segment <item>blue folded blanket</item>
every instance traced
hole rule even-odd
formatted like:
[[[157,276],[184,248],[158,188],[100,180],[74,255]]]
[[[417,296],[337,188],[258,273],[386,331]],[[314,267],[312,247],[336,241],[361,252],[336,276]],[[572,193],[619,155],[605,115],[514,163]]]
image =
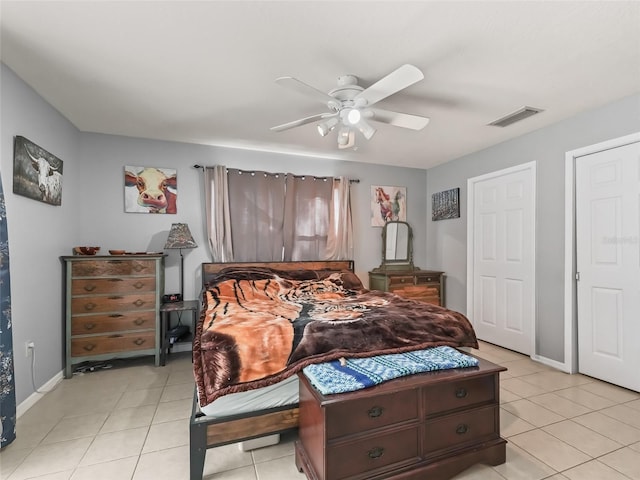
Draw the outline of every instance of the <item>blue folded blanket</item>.
[[[478,366],[478,360],[449,346],[441,346],[403,353],[382,355],[365,358],[347,359],[345,365],[341,365],[339,360],[310,365],[303,369],[304,374],[315,388],[323,394],[331,394],[348,392],[370,387],[391,379],[418,373],[437,370]]]

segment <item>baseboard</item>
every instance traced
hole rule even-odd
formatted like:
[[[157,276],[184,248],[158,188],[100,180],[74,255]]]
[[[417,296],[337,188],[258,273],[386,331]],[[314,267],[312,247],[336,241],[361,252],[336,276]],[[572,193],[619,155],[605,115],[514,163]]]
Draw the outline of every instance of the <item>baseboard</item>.
[[[41,393],[34,392],[22,402],[17,406],[16,411],[17,418],[19,418],[38,402],[47,393],[53,389],[57,384],[63,380],[63,371],[61,371],[53,377],[38,389]]]

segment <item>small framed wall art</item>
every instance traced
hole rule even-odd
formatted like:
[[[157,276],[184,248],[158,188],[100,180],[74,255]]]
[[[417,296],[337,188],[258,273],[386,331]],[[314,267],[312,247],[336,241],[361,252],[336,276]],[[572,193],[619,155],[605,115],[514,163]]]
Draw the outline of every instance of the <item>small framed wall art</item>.
[[[60,206],[62,194],[63,161],[34,143],[22,136],[14,136],[14,161],[13,184],[13,193],[56,206]]]
[[[177,214],[177,170],[168,168],[133,166],[125,166],[124,178],[125,212],[130,213],[146,213]]]
[[[432,194],[432,221],[456,218],[460,218],[459,192],[460,188],[455,188]]]
[[[383,226],[389,221],[406,221],[407,216],[406,209],[406,187],[388,186],[381,186],[371,185],[371,226]]]

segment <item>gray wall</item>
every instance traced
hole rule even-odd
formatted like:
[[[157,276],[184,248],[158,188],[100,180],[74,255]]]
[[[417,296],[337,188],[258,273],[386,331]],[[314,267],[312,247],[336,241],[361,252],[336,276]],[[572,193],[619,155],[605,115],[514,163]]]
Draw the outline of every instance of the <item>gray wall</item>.
[[[25,341],[35,341],[35,384],[40,386],[60,372],[63,360],[63,329],[61,319],[61,278],[62,268],[58,256],[71,253],[71,247],[76,245],[81,226],[76,214],[79,198],[73,186],[80,183],[78,145],[80,132],[4,65],[0,63],[0,168],[6,204],[9,241],[12,303],[12,320],[16,392],[18,404],[32,393],[30,366],[31,362],[25,355]],[[13,194],[13,138],[16,134],[26,137],[63,161],[63,186],[62,205],[57,207]]]
[[[537,169],[536,240],[536,279],[537,301],[536,354],[560,362],[564,362],[564,257],[565,153],[571,150],[640,131],[640,95],[635,95],[574,117],[515,139],[428,170],[427,175],[427,257],[433,266],[447,272],[447,307],[466,313],[466,297],[467,179],[504,168],[532,161],[536,162]],[[460,186],[461,218],[432,222],[431,217],[431,194]]]
[[[24,354],[24,343],[30,339],[36,343],[35,383],[38,388],[63,369],[63,295],[61,255],[69,255],[74,245],[100,245],[104,254],[110,249],[124,249],[130,251],[161,251],[172,222],[187,222],[200,248],[185,252],[185,297],[194,299],[200,287],[200,263],[211,261],[204,235],[202,211],[203,200],[202,173],[191,166],[197,163],[201,165],[223,164],[229,167],[314,175],[343,175],[361,180],[352,189],[356,271],[367,285],[367,271],[381,263],[381,228],[370,226],[370,185],[406,185],[408,220],[414,228],[416,264],[426,264],[426,223],[424,215],[426,170],[383,166],[288,155],[87,133],[80,132],[4,65],[1,65],[1,154],[0,163],[7,206],[12,277],[13,329],[17,403],[21,403],[32,394],[30,363]],[[62,207],[56,207],[12,194],[13,140],[14,135],[22,135],[59,157],[64,163]],[[178,214],[160,215],[124,213],[123,172],[125,164],[176,168],[178,173]],[[179,289],[178,253],[167,251],[166,292],[175,292]]]

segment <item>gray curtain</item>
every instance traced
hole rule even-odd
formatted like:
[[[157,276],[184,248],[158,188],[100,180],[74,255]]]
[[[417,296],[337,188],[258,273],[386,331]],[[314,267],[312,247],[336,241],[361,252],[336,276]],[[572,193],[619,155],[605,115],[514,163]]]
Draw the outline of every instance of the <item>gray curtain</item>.
[[[214,262],[229,262],[234,260],[231,232],[231,225],[228,192],[228,180],[226,167],[218,164],[217,166],[204,168],[205,214],[207,235],[212,258]]]
[[[285,196],[285,173],[250,172],[234,169],[228,169],[229,210],[230,214],[234,261],[281,261],[283,253],[283,231]]]
[[[287,173],[286,184],[286,193],[284,223],[284,261],[318,260],[325,258],[328,232],[329,228],[329,213],[331,209],[332,187],[333,178],[329,177],[320,178],[311,176],[295,176]]]
[[[14,376],[12,334],[11,299],[9,260],[9,250],[7,226],[6,207],[0,176],[0,428],[0,449],[10,444],[16,437],[15,427],[16,423],[16,402]]]

